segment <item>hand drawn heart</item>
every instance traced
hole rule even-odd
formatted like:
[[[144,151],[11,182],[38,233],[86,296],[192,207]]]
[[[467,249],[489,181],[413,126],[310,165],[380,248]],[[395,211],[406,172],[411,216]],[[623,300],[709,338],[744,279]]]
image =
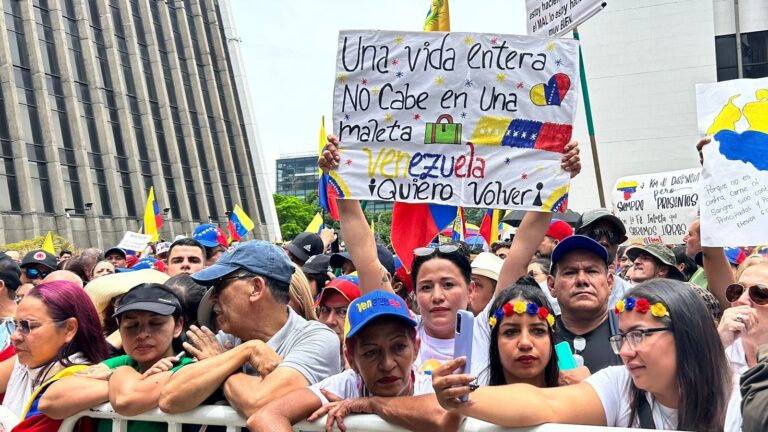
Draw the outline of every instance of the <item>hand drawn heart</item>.
[[[530,93],[531,100],[535,105],[542,106],[552,105],[559,106],[568,92],[570,87],[570,79],[565,73],[557,73],[550,78],[547,84],[541,83],[532,87]]]

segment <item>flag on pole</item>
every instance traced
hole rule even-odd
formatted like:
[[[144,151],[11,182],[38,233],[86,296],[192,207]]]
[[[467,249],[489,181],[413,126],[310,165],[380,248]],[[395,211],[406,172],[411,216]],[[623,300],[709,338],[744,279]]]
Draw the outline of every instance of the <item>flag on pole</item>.
[[[254,223],[239,205],[236,204],[233,210],[229,215],[228,227],[229,235],[228,242],[239,241],[251,230],[255,227]]]
[[[424,31],[450,31],[450,21],[448,0],[431,0],[431,4],[424,22]]]
[[[479,231],[481,236],[484,238],[489,246],[498,240],[499,234],[500,214],[499,210],[488,209],[481,222]]]
[[[323,219],[320,213],[316,213],[316,214],[305,230],[305,232],[309,232],[319,234],[323,227]]]
[[[53,255],[56,255],[55,249],[54,247],[53,236],[51,232],[49,231],[46,236],[42,244],[42,245],[41,249]]]
[[[318,193],[319,203],[325,212],[329,213],[334,220],[339,220],[338,208],[336,201],[339,195],[329,174],[324,173],[320,169],[319,176]],[[326,134],[324,124],[324,117],[322,117],[319,138],[319,142],[318,157],[321,157],[326,145]]]
[[[144,214],[143,224],[139,232],[143,234],[151,234],[152,236],[151,243],[159,240],[158,232],[159,229],[163,224],[162,216],[155,198],[153,187],[150,187]]]
[[[464,241],[467,235],[466,230],[466,225],[464,209],[463,207],[457,207],[457,214],[452,227],[451,237],[453,241]]]
[[[413,251],[414,249],[428,245],[443,228],[450,225],[456,216],[456,207],[434,204],[395,202],[393,207],[391,231],[391,243],[406,270],[409,272],[414,258]]]

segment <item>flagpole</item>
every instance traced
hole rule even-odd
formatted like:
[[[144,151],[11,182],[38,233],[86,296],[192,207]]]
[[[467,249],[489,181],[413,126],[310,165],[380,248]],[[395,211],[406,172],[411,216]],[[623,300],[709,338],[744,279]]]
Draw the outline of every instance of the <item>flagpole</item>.
[[[583,57],[582,53],[581,44],[579,44],[579,59],[580,79],[584,101],[585,110],[593,160],[599,198],[600,206],[604,208],[606,207],[603,189],[603,185],[599,160],[594,129],[591,106],[588,89]],[[577,27],[574,27],[573,32],[575,41],[580,41],[579,35]]]

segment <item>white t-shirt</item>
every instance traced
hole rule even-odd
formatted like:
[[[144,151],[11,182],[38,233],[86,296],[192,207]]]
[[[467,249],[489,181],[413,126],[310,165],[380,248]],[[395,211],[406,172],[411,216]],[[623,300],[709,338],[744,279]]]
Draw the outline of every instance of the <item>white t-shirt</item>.
[[[627,427],[630,415],[630,388],[631,376],[625,366],[612,366],[601,370],[584,380],[591,385],[598,394],[604,409],[608,427]],[[741,395],[739,385],[739,375],[733,375],[733,387],[727,408],[724,432],[737,432],[741,430],[742,419],[741,414]],[[653,420],[657,430],[676,430],[678,421],[677,410],[663,406],[659,403],[655,402],[653,396],[646,391],[646,396],[652,409]],[[639,428],[639,418],[636,418],[632,427]]]
[[[417,315],[415,319],[417,323],[417,331],[421,340],[421,344],[419,352],[414,364],[417,372],[422,373],[422,366],[427,362],[431,360],[435,360],[441,364],[449,360],[453,359],[454,343],[455,339],[441,339],[430,336],[426,333],[424,322],[421,316]]]
[[[741,375],[749,369],[746,359],[745,351],[743,345],[742,339],[740,338],[724,350],[729,361],[732,372]]]
[[[481,377],[488,373],[489,361],[489,352],[491,329],[489,324],[490,310],[495,300],[495,295],[480,313],[475,317],[474,324],[472,354],[471,374],[476,377]],[[487,376],[481,381],[487,383]]]
[[[368,397],[372,396],[365,387],[362,377],[350,368],[345,371],[327,378],[320,382],[312,385],[308,388],[320,399],[322,404],[325,405],[329,403],[328,399],[319,390],[324,389],[344,399],[364,397]],[[431,376],[422,374],[415,373],[414,391],[413,396],[417,396],[434,393]]]

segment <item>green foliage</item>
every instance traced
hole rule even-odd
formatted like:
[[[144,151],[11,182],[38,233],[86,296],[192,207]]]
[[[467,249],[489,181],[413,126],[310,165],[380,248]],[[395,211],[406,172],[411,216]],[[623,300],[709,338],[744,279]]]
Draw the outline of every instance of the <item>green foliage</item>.
[[[31,250],[40,249],[46,236],[44,235],[14,243],[0,245],[0,250],[5,251],[18,251],[22,256]],[[69,250],[76,254],[78,251],[75,244],[69,240],[54,233],[53,236],[54,247],[58,254],[62,250]]]
[[[296,197],[274,194],[273,196],[282,235],[285,240],[290,240],[300,233],[304,231],[316,213],[313,205]]]

